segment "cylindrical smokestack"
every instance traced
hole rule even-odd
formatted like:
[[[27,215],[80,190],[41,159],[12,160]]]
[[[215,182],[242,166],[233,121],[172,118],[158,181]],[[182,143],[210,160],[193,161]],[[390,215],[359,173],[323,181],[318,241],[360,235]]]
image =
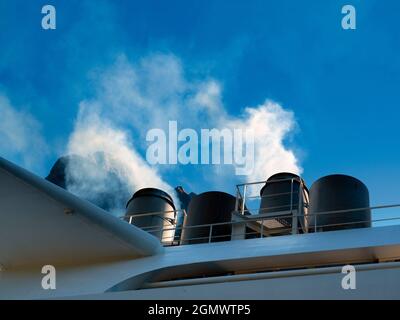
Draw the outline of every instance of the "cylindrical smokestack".
[[[132,224],[152,234],[165,243],[170,243],[174,240],[175,228],[175,220],[176,212],[173,200],[169,194],[161,190],[153,188],[147,188],[137,191],[127,203],[126,215],[128,222],[130,219]],[[169,229],[167,230],[161,230],[163,229]]]
[[[371,227],[371,212],[369,208],[369,193],[367,187],[359,180],[353,177],[345,175],[336,174],[323,177],[316,181],[312,186],[310,190],[310,223],[309,228],[324,231],[358,228]],[[328,213],[332,211],[358,209],[366,208],[368,209],[350,211],[339,213]]]
[[[302,226],[304,230],[306,215],[307,211],[303,203],[308,203],[308,190],[303,180],[296,174],[285,172],[275,174],[269,178],[260,192],[261,200],[259,214],[269,214],[273,216],[283,212],[285,217],[275,219],[278,221],[285,227],[292,227],[293,218],[288,216],[291,214],[295,214],[299,215],[298,219],[299,223],[298,227]],[[301,188],[300,182],[302,182],[302,186]]]
[[[196,227],[200,225],[220,223],[231,221],[231,213],[235,210],[236,198],[229,194],[222,192],[212,191],[197,195],[191,199],[182,234],[182,243],[187,244],[207,243],[210,239],[212,242],[223,241],[229,241],[231,237],[232,228],[230,224],[214,225],[210,233],[210,226]]]

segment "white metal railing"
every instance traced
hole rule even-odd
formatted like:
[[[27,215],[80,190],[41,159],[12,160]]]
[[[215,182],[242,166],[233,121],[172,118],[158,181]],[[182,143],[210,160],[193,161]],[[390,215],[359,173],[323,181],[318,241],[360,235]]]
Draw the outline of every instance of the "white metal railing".
[[[295,177],[291,178],[279,179],[271,180],[267,180],[240,184],[236,185],[236,210],[241,212],[242,215],[246,212],[251,212],[247,205],[248,201],[256,199],[260,201],[264,198],[280,196],[286,195],[290,195],[290,202],[281,207],[286,207],[290,206],[290,210],[296,205],[293,202],[294,195],[300,193],[294,190],[294,182],[297,182],[299,185],[299,190],[301,194],[306,200],[304,203],[299,203],[299,208],[303,205],[306,207],[308,206],[308,194],[306,194],[306,190],[303,179],[300,177]],[[290,182],[291,191],[266,195],[262,196],[257,194],[258,195],[248,195],[248,190],[252,188],[254,194],[254,188],[258,194],[260,188],[267,184],[281,183],[283,182]],[[268,209],[278,209],[273,207],[268,207]],[[299,197],[299,202],[301,199],[303,197]],[[256,211],[258,209],[252,208]]]
[[[304,217],[304,215],[295,215],[282,215],[263,217],[247,217],[245,221],[233,221],[189,226],[177,225],[176,227],[166,228],[160,228],[152,230],[150,232],[159,231],[164,232],[174,230],[180,230],[181,231],[196,228],[208,229],[207,235],[199,237],[187,238],[182,241],[178,240],[175,236],[169,237],[163,236],[161,240],[165,246],[170,246],[182,244],[200,243],[211,243],[223,239],[236,240],[238,235],[232,235],[232,233],[214,235],[213,232],[215,228],[227,225],[233,227],[236,225],[244,225],[247,227],[253,222],[259,226],[259,230],[245,228],[244,232],[240,235],[242,239],[257,238],[255,237],[262,238],[273,236],[296,234],[302,231],[302,226],[298,226],[295,234],[292,227],[284,227],[270,229],[265,226],[267,222],[279,218],[283,218]],[[400,214],[395,217],[373,219],[366,221],[359,221],[341,223],[327,224],[318,224],[319,228],[347,226],[356,225],[371,222],[371,224],[396,221],[400,224]],[[400,209],[400,204],[395,204],[393,205],[386,205],[363,208],[333,211],[321,212],[313,214],[318,216],[322,215],[348,213],[356,211],[371,210],[371,212],[376,214],[376,211],[382,209],[391,209],[393,208]],[[318,229],[313,229],[313,232],[318,232]],[[312,216],[310,213],[306,217]]]
[[[171,224],[176,224],[178,215],[181,213],[185,218],[186,216],[186,211],[183,209],[178,209],[180,210],[161,211],[149,212],[137,214],[130,214],[122,216],[120,218],[130,223],[132,223],[134,218],[141,218],[149,216],[159,216],[163,218],[163,219],[167,219],[165,216],[169,213],[174,213],[174,219],[170,220],[169,219],[167,220],[171,222]]]
[[[264,214],[270,216],[272,211],[276,216],[274,220],[277,224],[291,219],[292,233],[295,234],[299,232],[298,224],[299,222],[299,217],[306,214],[308,210],[308,191],[305,186],[302,178],[299,176],[297,177],[293,177],[281,179],[269,180],[238,184],[236,187],[236,205],[235,210],[242,215],[263,216]],[[264,195],[259,194],[261,188],[268,185],[271,186],[276,183],[286,183],[290,181],[290,191]],[[282,204],[284,205],[263,207],[262,202],[264,199],[272,197],[285,197],[285,195],[289,197],[288,203]],[[289,214],[289,217],[278,217],[281,215],[285,215]],[[294,200],[297,195],[297,204]],[[299,223],[303,223],[301,219]],[[306,229],[303,224],[303,229]]]
[[[176,231],[181,230],[187,215],[185,209],[178,209],[180,210],[161,211],[149,212],[137,214],[129,214],[119,217],[129,223],[135,225],[135,220],[139,221],[147,217],[157,217],[165,221],[162,225],[164,226],[160,228],[160,224],[142,226],[140,222],[138,226],[142,229],[160,238],[159,235],[162,235],[161,242],[165,245],[175,245],[179,244],[180,240]],[[173,236],[170,237],[170,239],[164,236],[164,234],[168,234],[173,232]],[[174,216],[174,219],[168,217],[172,212]],[[171,227],[164,227],[169,224]],[[169,243],[165,243],[166,240]]]
[[[381,224],[387,224],[394,221],[400,224],[400,212],[393,217],[388,217],[384,214],[378,219],[372,217],[385,210],[400,208],[400,204],[374,206],[373,207],[328,211],[311,214],[308,210],[309,205],[308,198],[308,192],[302,178],[292,178],[267,181],[270,183],[290,181],[290,192],[283,192],[265,195],[254,195],[254,189],[258,194],[260,185],[265,185],[266,181],[247,183],[237,185],[237,191],[235,209],[232,213],[232,221],[190,226],[184,226],[186,217],[186,211],[182,209],[173,211],[151,212],[128,215],[120,217],[129,223],[134,224],[136,219],[151,216],[158,216],[168,223],[162,224],[139,226],[144,230],[160,238],[161,242],[166,246],[196,243],[208,243],[216,241],[221,241],[285,235],[292,235],[300,233],[317,232],[321,229],[340,227],[357,227],[363,224],[369,224],[377,226]],[[326,215],[337,215],[366,210],[371,210],[371,216],[371,220],[326,224],[317,223],[317,218]],[[288,204],[277,206],[269,206],[264,209],[261,205],[261,201],[267,197],[286,196],[290,195]],[[194,229],[198,228],[200,236],[190,238],[181,236],[185,230]],[[223,227],[230,232],[226,234],[220,234]],[[173,212],[174,219],[166,217]],[[296,195],[298,201],[294,202]],[[298,186],[294,187],[295,181]]]

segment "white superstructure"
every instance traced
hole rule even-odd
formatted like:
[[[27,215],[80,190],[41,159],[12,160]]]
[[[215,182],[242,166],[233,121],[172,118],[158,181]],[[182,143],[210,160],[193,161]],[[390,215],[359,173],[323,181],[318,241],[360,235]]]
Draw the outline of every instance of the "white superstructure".
[[[312,233],[296,234],[190,245],[163,247],[159,240],[148,233],[116,217],[9,162],[0,157],[0,299],[80,298],[85,299],[351,299],[400,299],[400,225]],[[342,289],[342,265],[351,264],[356,268],[356,290],[346,290]],[[46,290],[42,289],[42,269],[43,265],[53,265],[56,269],[56,290]]]

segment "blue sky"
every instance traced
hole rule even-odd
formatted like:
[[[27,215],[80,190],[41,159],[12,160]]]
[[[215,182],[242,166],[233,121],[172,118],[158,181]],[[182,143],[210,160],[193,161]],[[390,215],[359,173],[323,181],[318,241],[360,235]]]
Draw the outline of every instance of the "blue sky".
[[[0,92],[17,111],[29,113],[36,120],[47,147],[39,162],[31,166],[34,171],[43,176],[64,150],[74,126],[80,102],[96,95],[95,72],[108,69],[122,53],[132,63],[152,54],[171,54],[178,58],[184,67],[186,80],[195,81],[202,79],[216,79],[221,87],[224,108],[233,116],[241,114],[246,106],[257,106],[269,98],[294,113],[297,126],[284,143],[295,152],[303,169],[303,176],[309,185],[319,177],[332,173],[350,174],[364,181],[370,189],[372,204],[400,202],[400,147],[398,130],[400,111],[400,30],[399,22],[400,2],[395,0],[305,1],[284,0],[276,1],[156,1],[54,0],[50,1],[0,0]],[[50,31],[41,30],[41,6],[49,3],[57,8],[57,29]],[[357,11],[357,30],[342,30],[341,25],[341,7],[346,4],[354,5]],[[22,165],[20,152],[0,149],[0,154]],[[179,184],[180,178],[166,172],[165,179],[172,185]],[[183,168],[181,174],[194,178],[189,168]]]

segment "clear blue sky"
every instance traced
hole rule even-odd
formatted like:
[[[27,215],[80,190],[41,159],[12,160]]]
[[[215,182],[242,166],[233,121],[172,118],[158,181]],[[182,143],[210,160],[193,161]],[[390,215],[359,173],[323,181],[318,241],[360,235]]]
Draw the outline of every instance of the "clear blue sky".
[[[79,102],[91,95],[93,90],[88,73],[113,63],[115,56],[122,52],[133,60],[154,52],[172,53],[183,61],[188,77],[214,77],[223,85],[224,104],[231,114],[239,113],[244,106],[259,104],[268,97],[294,111],[298,127],[291,143],[299,153],[306,181],[309,185],[319,177],[332,173],[344,173],[358,177],[369,187],[373,204],[400,202],[400,152],[399,131],[400,109],[400,2],[396,0],[297,1],[293,0],[259,1],[154,1],[54,0],[48,1],[0,0],[0,92],[7,97],[12,105],[30,112],[39,122],[50,149],[37,173],[44,175],[62,150],[72,129]],[[41,27],[41,6],[52,3],[57,9],[57,30],[44,32]],[[353,4],[357,11],[357,30],[345,31],[341,28],[341,7],[346,4]],[[11,158],[18,163],[18,154]]]

